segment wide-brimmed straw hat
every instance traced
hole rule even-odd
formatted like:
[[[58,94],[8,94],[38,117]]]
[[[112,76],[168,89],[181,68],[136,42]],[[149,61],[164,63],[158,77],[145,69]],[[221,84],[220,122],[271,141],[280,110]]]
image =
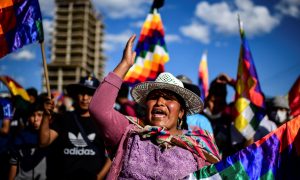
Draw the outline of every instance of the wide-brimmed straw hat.
[[[99,85],[100,84],[99,80],[92,76],[87,76],[85,77],[81,77],[79,83],[73,84],[68,85],[66,88],[67,94],[72,97],[74,97],[80,93],[86,92],[92,95],[95,91]]]
[[[139,103],[140,104],[145,104],[148,94],[152,91],[158,89],[164,89],[172,91],[179,95],[185,101],[185,105],[187,109],[187,113],[188,115],[198,113],[202,111],[203,109],[203,103],[200,99],[199,96],[184,87],[183,83],[175,77],[170,73],[166,72],[162,73],[157,77],[155,81],[149,81],[137,84],[137,85],[133,87],[131,91],[131,95],[135,102]]]

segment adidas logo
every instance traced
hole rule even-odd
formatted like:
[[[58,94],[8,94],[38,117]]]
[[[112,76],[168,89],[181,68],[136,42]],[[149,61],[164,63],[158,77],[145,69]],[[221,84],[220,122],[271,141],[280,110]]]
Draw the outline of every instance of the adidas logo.
[[[92,149],[85,149],[86,146],[88,146],[87,141],[86,143],[82,136],[79,132],[77,136],[74,134],[70,132],[68,132],[68,137],[70,141],[75,147],[73,148],[65,148],[64,150],[64,154],[69,155],[78,155],[80,156],[85,155],[89,155],[93,156],[97,153]],[[90,133],[87,138],[92,142],[94,141],[96,134],[94,133]]]
[[[77,133],[79,134],[77,136],[70,132],[68,132],[68,137],[70,141],[74,146],[79,147],[86,147],[88,145],[87,142],[86,143],[82,136],[81,133]],[[88,139],[92,142],[94,141],[96,134],[94,133],[92,133],[88,135]]]
[[[95,151],[91,149],[87,149],[74,147],[75,148],[68,149],[70,148],[65,148],[64,150],[64,154],[67,155],[78,155],[80,156],[85,155],[89,155],[93,156],[97,153]]]

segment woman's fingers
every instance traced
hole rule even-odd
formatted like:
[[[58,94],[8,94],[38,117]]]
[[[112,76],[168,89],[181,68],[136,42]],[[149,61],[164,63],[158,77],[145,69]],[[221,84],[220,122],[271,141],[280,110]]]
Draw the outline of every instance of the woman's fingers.
[[[136,58],[136,53],[133,49],[133,44],[136,37],[135,33],[134,35],[133,35],[129,38],[123,51],[123,55],[121,60],[114,70],[113,71],[116,75],[123,79],[128,71],[132,66],[134,64],[135,56]]]
[[[136,55],[135,51],[131,50],[133,49],[133,44],[136,37],[135,33],[134,35],[131,36],[127,42],[126,46],[123,53],[123,60],[125,60],[128,64],[132,65],[134,62],[135,57]]]

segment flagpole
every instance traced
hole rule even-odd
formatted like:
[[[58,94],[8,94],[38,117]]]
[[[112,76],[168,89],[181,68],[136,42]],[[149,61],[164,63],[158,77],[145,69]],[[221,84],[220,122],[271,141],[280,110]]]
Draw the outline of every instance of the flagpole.
[[[44,45],[44,41],[41,41],[40,44],[42,55],[43,61],[44,75],[46,83],[47,93],[49,98],[51,98],[51,95],[49,81],[48,72],[46,59],[45,54]]]
[[[243,34],[243,23],[240,19],[240,15],[238,13],[237,17],[238,15],[238,22],[240,34]]]

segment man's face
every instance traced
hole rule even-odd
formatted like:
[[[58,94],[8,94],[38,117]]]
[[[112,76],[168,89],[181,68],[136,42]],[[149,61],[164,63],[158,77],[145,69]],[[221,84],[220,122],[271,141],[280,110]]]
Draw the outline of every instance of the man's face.
[[[93,92],[85,90],[82,90],[78,95],[78,101],[79,107],[83,110],[88,110],[89,105],[93,95]]]

